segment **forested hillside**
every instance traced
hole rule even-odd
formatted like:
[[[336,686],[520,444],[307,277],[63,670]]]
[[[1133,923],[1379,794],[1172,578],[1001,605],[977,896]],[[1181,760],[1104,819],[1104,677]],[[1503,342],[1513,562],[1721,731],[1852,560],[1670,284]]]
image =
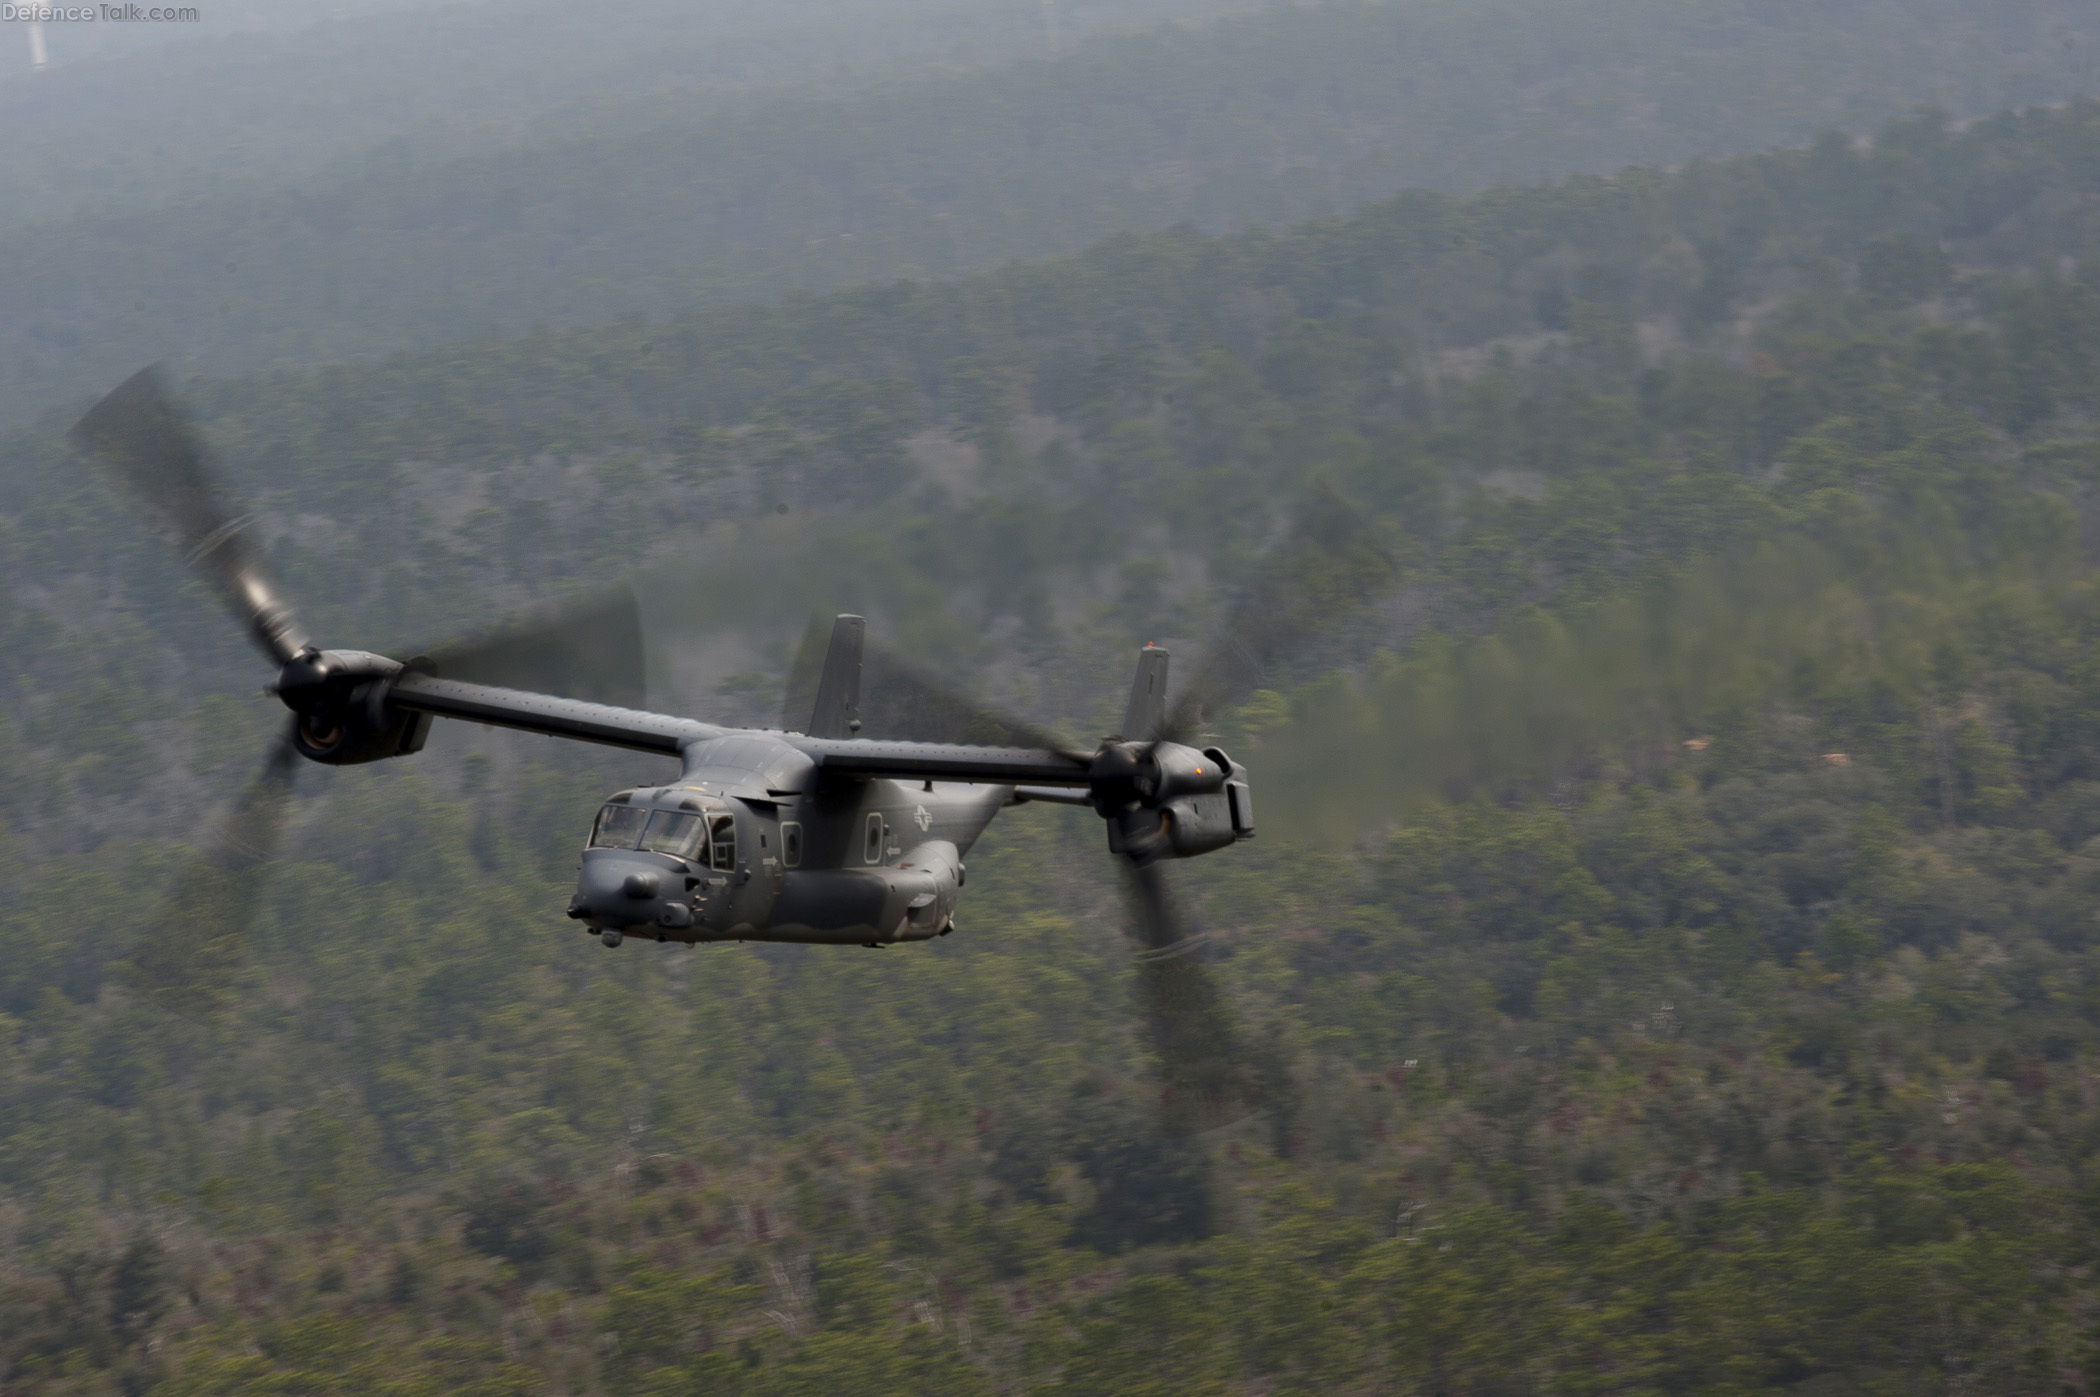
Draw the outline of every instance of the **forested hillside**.
[[[2099,1377],[2090,1250],[2099,1220],[2100,450],[2100,103],[1949,128],[1929,118],[1796,151],[1459,198],[1423,193],[1280,234],[1131,236],[1033,269],[407,353],[381,363],[190,383],[202,425],[261,512],[279,571],[332,644],[429,635],[656,557],[646,599],[704,652],[659,655],[659,681],[723,712],[763,712],[804,607],[848,604],[1034,715],[1097,732],[1142,639],[1203,635],[1310,489],[1334,491],[1372,522],[1394,567],[1392,590],[1286,664],[1217,727],[1260,790],[1261,838],[1178,870],[1263,1081],[1261,1109],[1210,1135],[1160,1132],[1098,820],[1080,811],[1012,810],[976,852],[955,936],[893,951],[599,945],[561,920],[575,849],[597,796],[649,766],[449,730],[415,761],[309,775],[232,1004],[201,1023],[146,1006],[124,965],[206,813],[244,778],[272,721],[251,660],[154,538],[58,441],[68,413],[0,441],[9,703],[0,723],[7,901],[0,953],[0,1372],[20,1392],[746,1392],[2087,1391]]]
[[[181,194],[144,203],[65,126],[13,145],[34,189],[92,187],[113,204],[7,231],[0,261],[23,271],[0,282],[0,422],[122,376],[140,355],[173,357],[202,372],[313,363],[549,323],[572,324],[890,280],[949,276],[1006,260],[1063,255],[1113,233],[1188,224],[1213,232],[1341,212],[1408,187],[1466,189],[1807,141],[1832,124],[1862,133],[1923,103],[1963,116],[2100,89],[2100,17],[2085,3],[1808,0],[1776,11],[1762,0],[1396,1],[1291,6],[1061,45],[1059,56],[896,79],[783,86],[733,102],[699,81],[736,50],[703,58],[674,34],[628,79],[581,40],[547,110],[527,106],[509,54],[542,54],[529,21],[440,87],[495,130],[453,126],[380,139],[374,124],[393,111],[431,116],[424,93],[432,59],[381,67],[370,85],[294,64],[253,84],[253,96],[155,104],[115,128],[120,161],[139,162],[143,130],[178,168],[193,129],[207,145],[237,129],[242,145]],[[317,129],[374,133],[364,149],[307,175],[285,174],[281,146]],[[891,27],[940,28],[932,12],[890,16]],[[249,135],[260,112],[278,137]]]

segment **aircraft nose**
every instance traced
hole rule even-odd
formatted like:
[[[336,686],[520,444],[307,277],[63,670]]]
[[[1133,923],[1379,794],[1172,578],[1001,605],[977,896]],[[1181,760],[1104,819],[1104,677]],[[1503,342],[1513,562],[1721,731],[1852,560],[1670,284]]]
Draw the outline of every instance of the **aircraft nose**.
[[[664,882],[661,871],[634,859],[620,857],[617,851],[586,851],[569,915],[603,929],[622,929],[659,922],[671,915],[660,897]]]

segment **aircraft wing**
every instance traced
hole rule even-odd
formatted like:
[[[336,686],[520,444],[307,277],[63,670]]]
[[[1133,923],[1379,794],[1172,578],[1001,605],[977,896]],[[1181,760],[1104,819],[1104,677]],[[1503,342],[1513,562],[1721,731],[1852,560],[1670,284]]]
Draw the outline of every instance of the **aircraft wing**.
[[[985,747],[912,742],[810,738],[786,733],[783,739],[809,756],[824,775],[1051,786],[1086,786],[1089,781],[1089,759],[1078,755],[1034,748]]]
[[[388,703],[413,711],[676,757],[687,743],[721,735],[726,730],[695,720],[408,672],[395,679],[388,689]]]
[[[408,672],[392,681],[387,702],[412,711],[676,757],[688,744],[742,732],[695,720]],[[1089,760],[1082,755],[1041,749],[807,737],[799,733],[761,733],[804,752],[823,775],[1081,788],[1089,784]]]

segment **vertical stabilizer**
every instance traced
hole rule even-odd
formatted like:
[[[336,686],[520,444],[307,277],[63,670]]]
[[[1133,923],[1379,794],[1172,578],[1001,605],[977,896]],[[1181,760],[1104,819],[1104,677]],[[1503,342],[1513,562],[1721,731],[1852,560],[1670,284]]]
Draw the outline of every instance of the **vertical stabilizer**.
[[[1127,742],[1150,742],[1158,740],[1164,733],[1167,718],[1166,694],[1169,651],[1149,642],[1141,651],[1121,734]]]
[[[840,614],[835,620],[823,667],[807,735],[818,738],[851,738],[861,727],[859,708],[866,620],[860,615]]]

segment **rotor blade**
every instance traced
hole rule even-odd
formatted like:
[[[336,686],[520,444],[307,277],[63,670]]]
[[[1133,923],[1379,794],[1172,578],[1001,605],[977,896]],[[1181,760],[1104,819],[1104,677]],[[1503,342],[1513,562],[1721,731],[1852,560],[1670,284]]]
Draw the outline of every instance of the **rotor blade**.
[[[1398,566],[1367,519],[1323,483],[1315,483],[1301,500],[1289,536],[1264,559],[1245,595],[1203,663],[1176,702],[1162,734],[1178,741],[1238,706],[1254,690],[1269,682],[1273,667],[1346,624],[1393,584]]]
[[[134,494],[143,499],[180,541],[190,566],[216,589],[267,655],[281,666],[309,643],[290,605],[262,569],[245,534],[247,521],[236,515],[221,492],[189,426],[178,415],[162,390],[157,368],[148,367],[112,391],[85,414],[68,434],[78,447],[103,461]]]
[[[543,693],[635,710],[646,706],[644,643],[635,594],[629,585],[619,584],[583,599],[556,605],[428,653],[438,677]]]
[[[1052,733],[957,691],[871,639],[864,642],[859,701],[860,735],[876,739],[1023,747],[1071,753],[1072,745]],[[791,670],[784,710],[785,726],[800,731],[812,711],[832,625],[830,618],[813,617]]]
[[[1215,1128],[1245,1116],[1260,1105],[1260,1091],[1213,975],[1197,954],[1198,944],[1188,936],[1160,863],[1138,866],[1124,862],[1142,949],[1137,958],[1137,989],[1160,1068],[1163,1120],[1170,1133],[1188,1133]]]
[[[250,781],[215,834],[212,847],[196,865],[184,872],[124,967],[126,982],[144,999],[183,1017],[202,1019],[224,1006],[244,959],[246,935],[264,879],[282,837],[284,818],[300,760],[288,727],[273,745],[261,771]]]
[[[1068,751],[1072,745],[1044,729],[948,687],[884,647],[869,644],[864,663],[860,708],[865,734],[881,738],[978,745],[1028,747],[1057,751]]]

